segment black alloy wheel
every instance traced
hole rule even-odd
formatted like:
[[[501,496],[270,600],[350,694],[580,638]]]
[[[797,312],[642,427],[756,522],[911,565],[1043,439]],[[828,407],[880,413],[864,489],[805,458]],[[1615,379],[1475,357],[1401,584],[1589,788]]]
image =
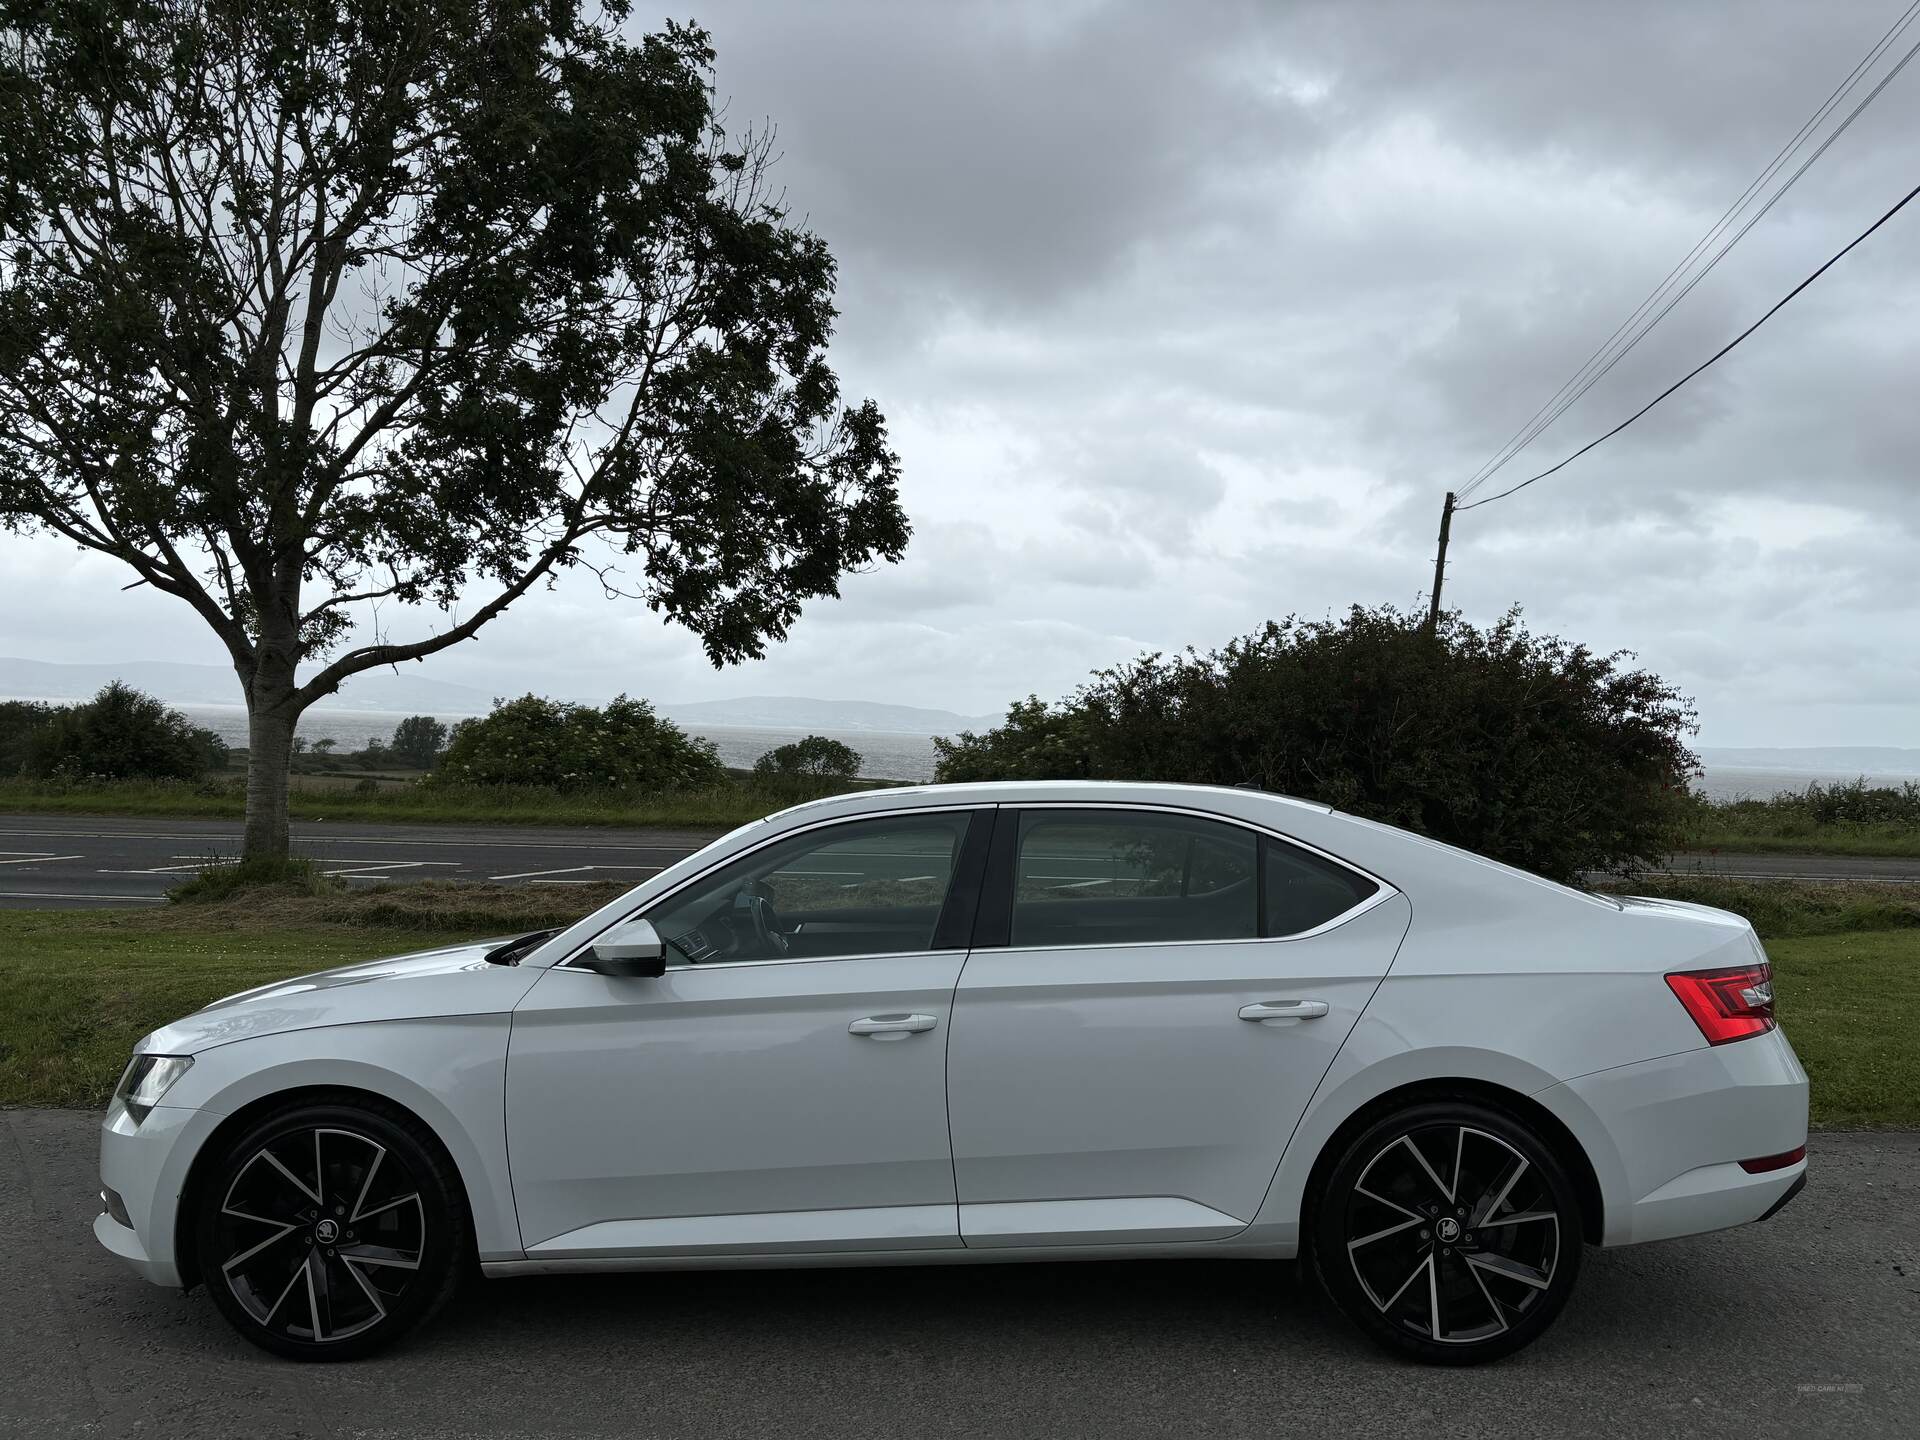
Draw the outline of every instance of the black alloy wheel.
[[[247,1339],[276,1353],[306,1359],[349,1359],[384,1347],[431,1315],[449,1295],[471,1250],[470,1224],[457,1177],[437,1143],[402,1111],[320,1103],[295,1106],[270,1117],[225,1150],[200,1192],[197,1240],[202,1275],[218,1307]]]
[[[1564,1303],[1578,1274],[1583,1224],[1576,1193],[1554,1151],[1515,1118],[1489,1106],[1463,1100],[1420,1104],[1378,1121],[1349,1143],[1331,1171],[1315,1208],[1310,1247],[1320,1280],[1343,1313],[1386,1348],[1436,1363],[1475,1363],[1511,1353],[1540,1335]]]

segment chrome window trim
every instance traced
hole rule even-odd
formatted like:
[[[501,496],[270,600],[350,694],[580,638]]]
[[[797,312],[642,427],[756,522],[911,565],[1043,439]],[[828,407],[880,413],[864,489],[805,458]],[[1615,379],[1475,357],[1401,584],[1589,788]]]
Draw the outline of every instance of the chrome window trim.
[[[945,804],[929,806],[909,806],[849,816],[837,816],[786,829],[730,855],[686,879],[642,906],[623,914],[548,968],[556,970],[580,969],[571,963],[586,953],[599,937],[629,920],[637,918],[715,873],[768,847],[812,831],[891,818],[951,813],[970,815],[975,812],[1000,808],[996,802],[978,802],[970,804]],[[942,951],[921,949],[903,952],[880,952],[840,956],[815,956],[760,960],[711,962],[703,965],[689,962],[668,969],[700,970],[752,966],[968,953],[963,949]]]
[[[1338,855],[1274,829],[1243,818],[1208,810],[1148,802],[1104,801],[1086,802],[1064,801],[1008,802],[1001,802],[1001,807],[1018,811],[1054,809],[1065,810],[1098,809],[1163,813],[1205,819],[1241,827],[1308,853],[1373,883],[1377,888],[1371,895],[1314,928],[1286,935],[1217,939],[1155,941],[1089,942],[1085,944],[985,946],[996,953],[1131,948],[1147,945],[1162,946],[1286,943],[1317,937],[1339,927],[1403,892],[1387,880]]]

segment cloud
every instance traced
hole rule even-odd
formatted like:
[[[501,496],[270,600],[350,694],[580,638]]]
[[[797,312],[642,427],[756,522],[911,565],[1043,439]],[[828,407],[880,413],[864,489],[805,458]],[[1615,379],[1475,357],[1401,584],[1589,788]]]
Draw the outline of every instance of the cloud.
[[[841,265],[838,363],[849,395],[874,395],[888,414],[916,532],[905,562],[851,578],[764,661],[716,675],[690,638],[574,576],[432,664],[435,675],[496,690],[682,699],[769,692],[900,700],[981,714],[1031,691],[1050,696],[1141,649],[1216,645],[1282,613],[1337,614],[1354,602],[1416,604],[1429,583],[1439,497],[1471,476],[1662,278],[1888,25],[1886,4],[1808,6],[1781,0],[1725,11],[1667,4],[1189,4],[720,0],[705,9],[734,126],[776,119],[789,204],[828,240]],[[1458,517],[1447,598],[1483,621],[1520,602],[1532,623],[1607,650],[1626,647],[1699,699],[1707,743],[1920,743],[1920,672],[1903,661],[1919,624],[1910,556],[1919,528],[1920,277],[1911,262],[1920,209],[1869,241],[1724,362],[1623,436],[1525,493]],[[1920,127],[1920,65],[1904,74],[1668,320],[1482,493],[1558,461],[1724,343],[1911,186],[1911,137]],[[219,657],[188,613],[43,543],[0,539],[0,651],[46,658]]]

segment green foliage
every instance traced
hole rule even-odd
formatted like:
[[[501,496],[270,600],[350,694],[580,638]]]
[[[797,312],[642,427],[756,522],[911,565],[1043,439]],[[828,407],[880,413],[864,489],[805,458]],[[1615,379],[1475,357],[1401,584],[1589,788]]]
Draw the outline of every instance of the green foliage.
[[[458,0],[398,7],[381,0],[0,0],[0,528],[44,533],[116,558],[142,583],[193,607],[229,652],[251,711],[277,722],[256,732],[249,764],[277,777],[292,721],[356,672],[424,657],[467,639],[535,586],[576,565],[696,634],[715,665],[759,655],[848,572],[901,555],[909,535],[883,416],[872,400],[845,400],[826,354],[834,320],[835,263],[825,243],[785,210],[768,134],[729,134],[719,120],[710,37],[692,24],[629,31],[626,0]],[[420,636],[349,645],[353,607],[379,601],[448,612]],[[263,786],[246,843],[286,852],[285,805]]]
[[[22,773],[26,765],[31,737],[49,723],[55,712],[54,707],[43,703],[24,701],[0,701],[0,776],[14,776]]]
[[[416,715],[405,719],[396,727],[390,747],[391,754],[401,762],[419,769],[430,769],[446,745],[449,731],[445,723],[432,716]]]
[[[25,736],[22,771],[34,778],[191,779],[225,766],[228,748],[212,731],[192,726],[186,717],[154,698],[116,681],[103,688],[93,699],[77,706],[48,708],[44,722]]]
[[[1619,894],[1647,896],[1707,905],[1736,913],[1748,919],[1763,940],[1859,932],[1920,928],[1920,886],[1867,882],[1795,882],[1787,880],[1748,881],[1682,868],[1656,875],[1644,875],[1612,882],[1600,888]]]
[[[497,703],[490,715],[457,723],[438,770],[425,784],[537,785],[569,790],[602,787],[635,787],[656,790],[688,790],[720,783],[726,777],[712,742],[690,737],[671,722],[655,714],[648,702],[618,696],[603,709],[529,696]]]
[[[858,775],[862,764],[862,756],[840,741],[819,735],[809,735],[800,740],[776,747],[759,757],[753,768],[756,779],[789,778],[852,779]]]
[[[219,904],[266,889],[277,895],[321,896],[346,891],[346,881],[331,877],[312,860],[301,858],[279,859],[254,858],[232,863],[212,863],[190,879],[168,891],[168,901],[177,904]]]
[[[1656,677],[1564,640],[1529,633],[1515,611],[1483,631],[1450,613],[1430,632],[1422,615],[1355,607],[1343,621],[1283,620],[1212,653],[1153,654],[1104,672],[1056,706],[1033,699],[1011,706],[1005,726],[938,742],[940,780],[1090,778],[1246,785],[1318,800],[1562,880],[1587,870],[1627,868],[1665,856],[1679,836],[1694,759],[1684,740],[1695,728],[1691,705]]]

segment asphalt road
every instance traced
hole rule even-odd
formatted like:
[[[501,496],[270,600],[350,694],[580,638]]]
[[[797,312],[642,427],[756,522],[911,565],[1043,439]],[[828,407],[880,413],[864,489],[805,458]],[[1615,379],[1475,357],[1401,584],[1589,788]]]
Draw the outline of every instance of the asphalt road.
[[[612,880],[636,883],[715,838],[719,830],[617,830],[596,828],[365,824],[354,822],[307,822],[294,825],[294,850],[353,882],[367,883],[426,878],[560,885]],[[162,902],[165,891],[213,861],[237,855],[241,836],[238,821],[48,815],[0,815],[0,907],[131,907]],[[1743,878],[1858,879],[1920,883],[1920,859],[1777,855],[1686,855],[1673,858],[1670,872],[1708,872]]]
[[[294,851],[353,881],[367,883],[429,878],[565,885],[608,880],[640,881],[715,838],[719,830],[618,830],[548,827],[483,827],[309,822],[294,825]],[[130,907],[161,902],[165,891],[215,860],[237,856],[241,834],[238,821],[41,815],[0,815],[0,907]]]
[[[387,1356],[343,1366],[300,1366],[265,1357],[230,1332],[206,1298],[151,1288],[99,1249],[88,1230],[96,1203],[94,1116],[66,1111],[0,1111],[0,1434],[387,1437],[1074,1436],[1911,1435],[1920,1381],[1920,1134],[1816,1135],[1810,1188],[1766,1225],[1631,1250],[1588,1251],[1576,1296],[1547,1338],[1500,1365],[1456,1372],[1408,1365],[1378,1353],[1331,1314],[1292,1265],[1202,1261],[479,1280],[430,1328]]]

